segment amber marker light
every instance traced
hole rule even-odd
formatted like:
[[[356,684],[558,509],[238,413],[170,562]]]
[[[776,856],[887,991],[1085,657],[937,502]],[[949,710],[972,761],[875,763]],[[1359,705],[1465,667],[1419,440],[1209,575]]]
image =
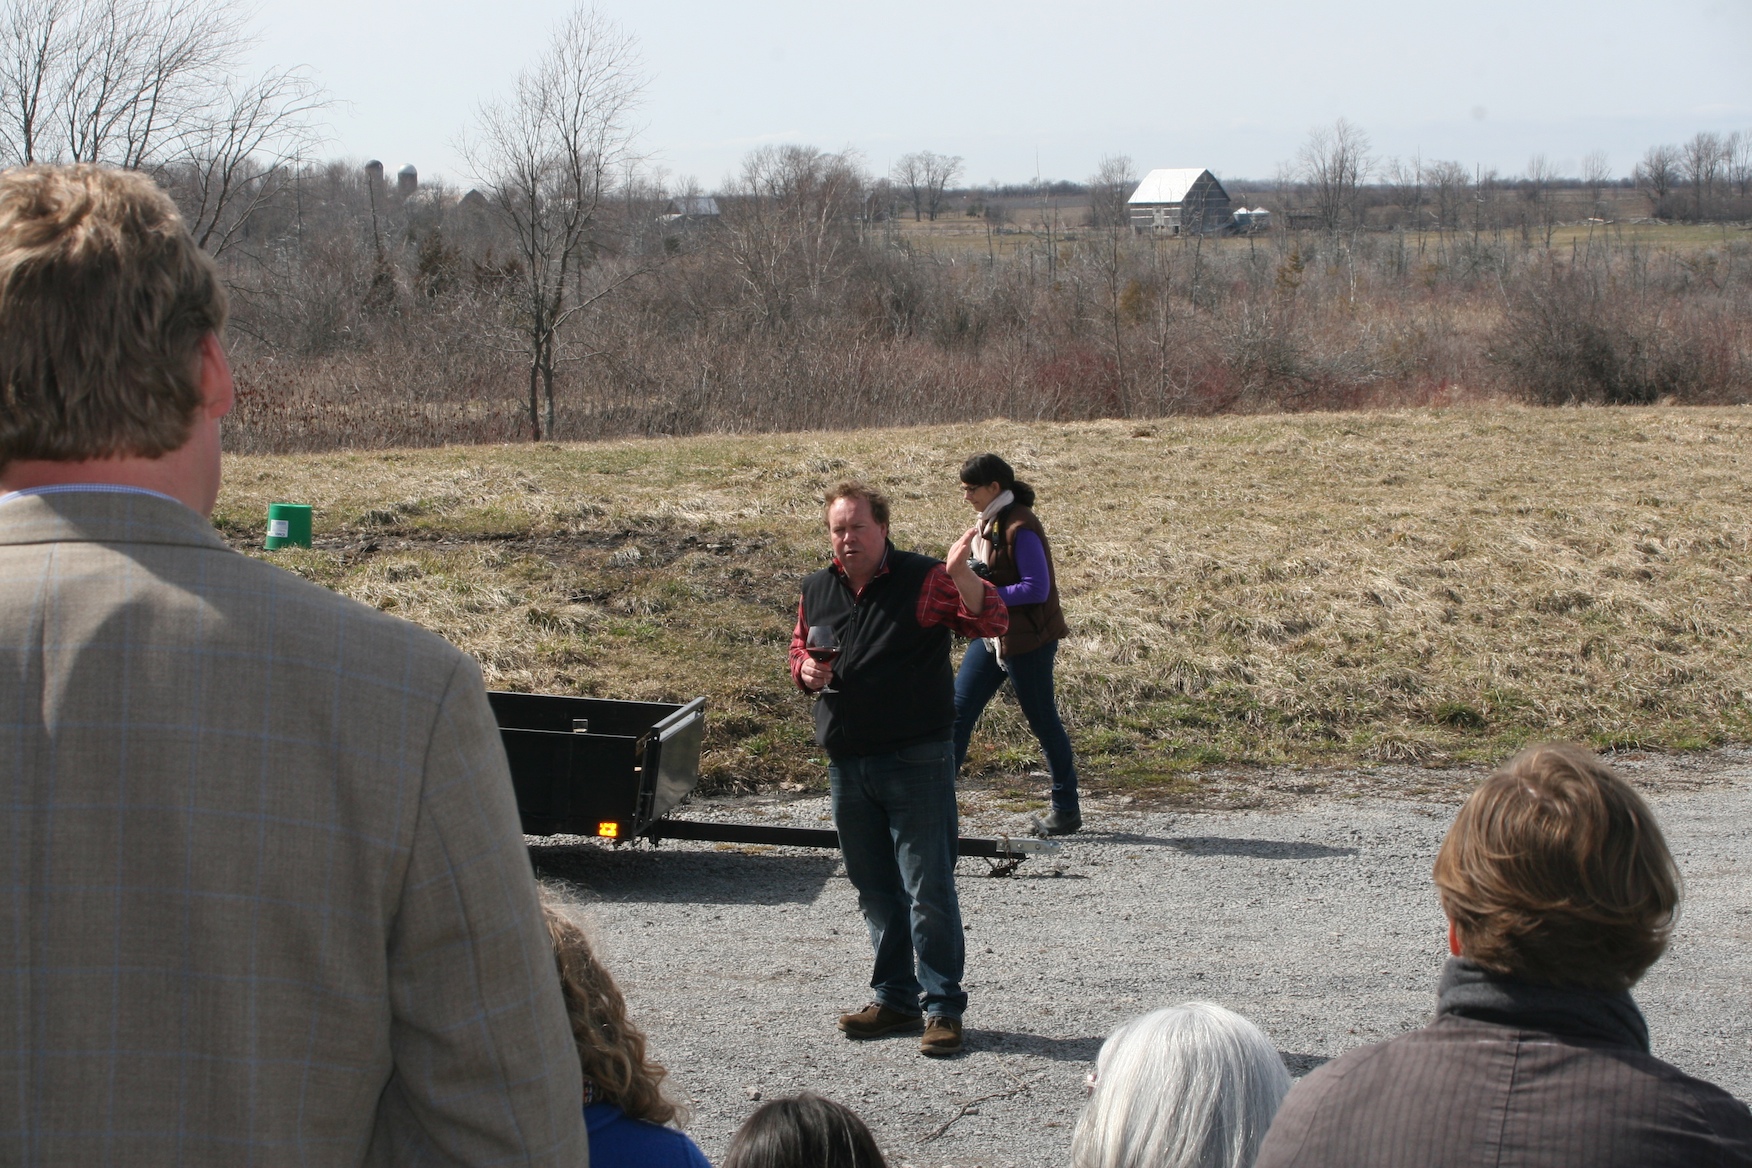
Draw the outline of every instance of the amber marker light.
[[[619,838],[620,826],[617,822],[605,821],[598,824],[598,837],[613,839]]]

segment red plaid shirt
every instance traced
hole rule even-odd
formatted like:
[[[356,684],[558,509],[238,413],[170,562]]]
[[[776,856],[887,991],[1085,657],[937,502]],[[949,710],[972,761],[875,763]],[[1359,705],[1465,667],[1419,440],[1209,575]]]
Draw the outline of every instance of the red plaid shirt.
[[[922,627],[948,626],[954,633],[971,638],[997,637],[1007,632],[1009,625],[1008,610],[990,581],[982,581],[984,601],[981,613],[975,614],[968,610],[954,581],[941,563],[928,571],[920,590],[914,617]],[[805,649],[808,627],[801,600],[789,651],[790,673],[799,688],[804,688],[800,676],[803,661],[808,657]],[[889,573],[886,551],[883,560],[871,580]],[[843,568],[836,558],[830,568],[845,580]],[[861,598],[861,589],[854,595]]]

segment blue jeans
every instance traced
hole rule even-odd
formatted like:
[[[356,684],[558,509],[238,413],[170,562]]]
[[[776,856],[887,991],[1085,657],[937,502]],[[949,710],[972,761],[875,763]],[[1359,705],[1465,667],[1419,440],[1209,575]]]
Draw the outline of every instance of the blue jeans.
[[[1072,747],[1056,707],[1052,673],[1058,642],[1053,641],[1027,653],[1006,658],[1007,674],[983,640],[974,640],[965,652],[955,683],[956,720],[953,735],[956,772],[963,765],[974,724],[1006,679],[1010,681],[1019,705],[1044,752],[1051,776],[1051,803],[1059,812],[1079,815],[1077,779]]]
[[[830,761],[832,808],[848,876],[856,890],[876,957],[871,986],[879,1003],[915,1015],[922,1007],[927,1014],[959,1019],[966,1008],[966,995],[961,986],[965,960],[965,941],[954,876],[958,847],[958,818],[950,742],[944,739],[874,756],[833,756]]]

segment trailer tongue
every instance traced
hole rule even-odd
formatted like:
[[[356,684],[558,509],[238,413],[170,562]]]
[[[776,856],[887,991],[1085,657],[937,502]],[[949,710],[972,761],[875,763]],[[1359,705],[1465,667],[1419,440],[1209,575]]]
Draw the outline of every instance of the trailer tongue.
[[[613,700],[489,691],[488,695],[505,747],[525,835],[582,835],[617,841],[677,839],[838,849],[837,831],[670,818],[697,785],[703,730],[703,697],[681,704]],[[1057,846],[1044,840],[960,837],[959,854],[994,860],[994,871],[1012,871],[1028,856],[1054,852]]]

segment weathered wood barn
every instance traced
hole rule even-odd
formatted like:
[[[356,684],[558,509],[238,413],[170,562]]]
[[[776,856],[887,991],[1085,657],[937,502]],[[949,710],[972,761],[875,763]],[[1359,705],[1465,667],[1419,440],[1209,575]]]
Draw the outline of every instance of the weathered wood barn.
[[[1137,233],[1176,235],[1187,233],[1213,234],[1227,229],[1232,216],[1232,199],[1209,169],[1183,168],[1165,168],[1151,171],[1142,181],[1128,201],[1132,229]]]

